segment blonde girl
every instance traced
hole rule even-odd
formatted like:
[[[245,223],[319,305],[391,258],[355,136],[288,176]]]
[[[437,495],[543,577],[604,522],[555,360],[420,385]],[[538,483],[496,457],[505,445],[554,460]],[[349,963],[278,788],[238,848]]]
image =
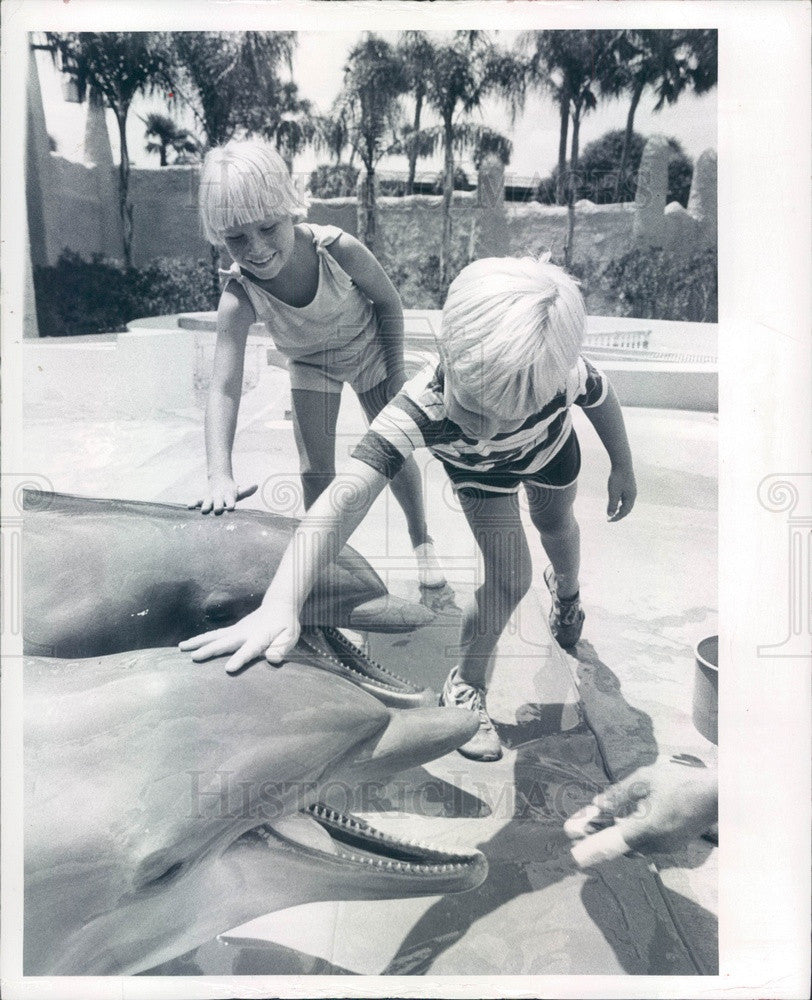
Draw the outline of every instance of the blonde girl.
[[[403,354],[403,312],[398,293],[373,255],[357,239],[337,228],[306,223],[307,202],[294,187],[284,162],[269,144],[257,140],[233,141],[208,153],[202,168],[199,204],[204,235],[212,244],[225,246],[233,261],[218,305],[215,361],[205,420],[208,481],[206,496],[195,504],[205,513],[233,510],[239,493],[233,474],[231,456],[239,406],[246,339],[252,323],[264,322],[276,345],[289,361],[294,436],[299,455],[305,509],[309,509],[335,477],[335,432],[343,383],[352,386],[370,422],[406,382]],[[440,586],[445,582],[428,535],[418,468],[411,458],[390,485],[403,511],[418,564],[419,583],[425,586]]]

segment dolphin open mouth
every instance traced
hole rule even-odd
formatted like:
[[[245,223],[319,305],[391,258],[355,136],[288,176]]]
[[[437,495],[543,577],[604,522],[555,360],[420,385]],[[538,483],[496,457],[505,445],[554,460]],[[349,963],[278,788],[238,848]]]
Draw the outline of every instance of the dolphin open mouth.
[[[267,823],[253,828],[242,835],[235,846],[248,846],[250,842],[268,844],[272,839],[276,848],[283,845],[296,852],[309,855],[327,870],[343,869],[348,876],[359,875],[359,896],[364,896],[364,876],[393,877],[400,880],[414,879],[420,883],[413,888],[417,892],[461,891],[478,887],[487,875],[487,862],[483,854],[476,850],[452,852],[413,840],[403,840],[381,831],[354,815],[340,813],[317,802],[278,822]],[[368,885],[369,895],[374,893],[377,882]]]
[[[352,642],[336,628],[324,626],[303,629],[298,645],[291,658],[345,677],[374,696],[386,706],[398,708],[413,708],[436,704],[436,697],[433,693],[386,669]]]

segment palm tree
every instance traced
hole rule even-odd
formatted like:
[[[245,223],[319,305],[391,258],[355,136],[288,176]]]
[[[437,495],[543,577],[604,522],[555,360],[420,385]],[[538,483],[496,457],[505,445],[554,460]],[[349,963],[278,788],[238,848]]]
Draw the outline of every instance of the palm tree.
[[[120,148],[119,169],[119,212],[122,228],[124,262],[129,267],[132,261],[133,209],[129,199],[130,163],[127,144],[126,125],[131,103],[136,95],[149,92],[166,81],[170,62],[166,36],[160,32],[46,33],[46,46],[50,51],[57,67],[73,81],[80,99],[84,99],[88,88],[98,94],[115,115],[119,133]]]
[[[173,91],[192,111],[204,136],[207,148],[223,144],[239,132],[250,134],[263,130],[278,116],[284,86],[278,73],[282,64],[290,70],[296,41],[296,32],[178,32],[171,35],[175,56]],[[219,277],[220,249],[211,246],[211,282],[214,295],[219,295]]]
[[[497,83],[492,74],[489,61],[493,54],[493,48],[485,35],[476,31],[457,32],[453,41],[435,46],[435,52],[426,81],[426,100],[442,120],[438,130],[444,153],[444,173],[442,210],[443,222],[440,261],[440,286],[443,290],[447,286],[451,243],[451,207],[453,194],[454,148],[470,144],[475,134],[460,128],[456,120],[459,113],[465,115],[479,107],[486,93],[496,88]]]
[[[501,133],[486,127],[479,129],[474,139],[472,159],[475,167],[479,169],[486,155],[496,156],[504,166],[508,166],[513,150],[513,143]]]
[[[317,130],[316,118],[310,101],[299,97],[297,85],[292,80],[284,83],[277,89],[275,101],[267,101],[270,108],[259,106],[256,112],[258,120],[255,126],[250,118],[245,124],[248,129],[255,130],[266,138],[274,141],[278,151],[287,164],[289,172],[292,172],[294,158],[309,144],[315,141]]]
[[[615,62],[612,47],[617,33],[602,31],[557,30],[528,32],[522,37],[522,44],[530,49],[529,59],[524,66],[526,86],[549,93],[558,107],[560,120],[556,196],[557,205],[570,200],[578,163],[580,125],[584,115],[596,107],[599,96],[616,93],[620,85],[615,74]],[[567,148],[570,120],[573,128],[570,144],[570,167],[567,171]]]
[[[647,87],[653,89],[658,98],[653,111],[659,111],[667,104],[674,104],[687,87],[699,95],[716,86],[718,73],[717,60],[717,32],[713,30],[628,30],[620,32],[613,53],[623,88],[630,96],[624,140],[614,191],[614,201],[618,200],[626,178],[626,171],[636,112],[643,93]]]
[[[141,119],[145,126],[145,137],[149,140],[152,136],[156,141],[147,141],[145,148],[148,153],[158,153],[161,167],[168,165],[167,153],[170,148],[174,148],[174,143],[178,134],[178,126],[170,117],[156,112],[152,112]]]
[[[565,249],[565,263],[569,265],[572,259],[575,215],[574,206],[578,198],[579,159],[580,147],[579,142],[582,117],[597,106],[599,94],[614,93],[618,85],[611,53],[614,36],[610,31],[561,31],[561,38],[556,40],[560,62],[570,97],[572,128],[567,186],[568,227]]]
[[[178,165],[199,162],[202,149],[202,145],[199,139],[190,131],[186,129],[178,129],[172,142],[172,146],[175,156],[174,164]]]
[[[403,31],[396,50],[403,61],[407,84],[414,101],[414,111],[411,124],[403,128],[401,132],[402,145],[408,158],[408,171],[405,194],[410,196],[413,192],[417,158],[430,155],[430,143],[421,142],[421,122],[423,105],[426,95],[427,78],[437,51],[426,33],[421,31]]]
[[[341,163],[343,154],[349,143],[349,127],[347,117],[347,111],[342,102],[336,101],[330,114],[324,115],[314,115],[314,121],[315,131],[313,143],[317,150],[322,150],[328,153],[332,162],[337,165]],[[355,156],[355,151],[351,149],[351,156]]]
[[[556,204],[566,203],[568,210],[567,238],[565,248],[565,262],[569,263],[572,256],[575,217],[574,206],[578,196],[578,172],[580,145],[580,127],[584,116],[596,107],[600,96],[615,95],[621,86],[614,49],[618,33],[603,31],[556,30],[531,32],[524,35],[522,41],[530,50],[530,56],[524,66],[525,86],[544,90],[552,96],[558,106],[560,119],[558,161],[556,176]],[[567,138],[570,142],[569,161],[567,165]],[[524,89],[517,91],[521,102],[524,98]],[[570,120],[572,124],[571,138],[569,134]]]
[[[365,168],[365,176],[361,185],[361,200],[359,208],[359,228],[362,241],[374,252],[376,231],[375,172],[379,160],[394,147],[397,123],[400,112],[398,97],[404,93],[407,85],[402,62],[392,46],[383,39],[368,32],[365,37],[350,51],[345,67],[342,90],[337,105],[345,115],[349,126],[348,135],[350,145],[358,154]]]
[[[558,162],[556,185],[556,204],[563,205],[566,191],[566,165],[571,96],[570,81],[563,67],[560,46],[562,32],[550,31],[531,31],[521,37],[521,44],[529,50],[529,58],[525,66],[525,85],[516,93],[520,106],[524,103],[525,88],[540,90],[549,94],[558,107],[560,124],[559,129]]]
[[[178,32],[171,35],[176,57],[176,75],[173,90],[192,109],[209,146],[222,144],[240,130],[248,133],[260,131],[281,114],[284,86],[279,76],[279,67],[285,65],[290,69],[296,38],[296,32],[247,32]]]

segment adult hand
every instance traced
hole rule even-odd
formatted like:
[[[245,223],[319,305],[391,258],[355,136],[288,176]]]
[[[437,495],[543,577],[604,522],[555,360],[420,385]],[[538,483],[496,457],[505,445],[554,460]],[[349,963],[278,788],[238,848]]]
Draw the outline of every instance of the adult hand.
[[[179,644],[179,650],[192,652],[192,659],[198,663],[216,656],[232,653],[225,666],[226,671],[233,674],[263,654],[268,662],[279,665],[298,640],[300,632],[298,616],[289,604],[275,601],[267,601],[254,611],[231,626],[206,632],[183,641]]]
[[[694,837],[702,835],[716,821],[718,804],[717,773],[716,768],[707,768],[688,755],[681,755],[640,769],[595,797],[591,804],[572,816],[563,826],[570,839],[583,841],[573,852],[579,863],[590,863],[592,842],[599,848],[598,840],[615,846],[597,860],[606,860],[629,849],[666,850],[681,846]]]
[[[223,476],[210,478],[206,495],[202,498],[188,504],[187,509],[200,509],[202,514],[207,514],[213,511],[216,515],[220,515],[226,510],[234,510],[236,503],[253,495],[259,487],[254,484],[242,490],[231,477]]]
[[[633,508],[637,493],[636,481],[633,470],[630,466],[612,466],[608,482],[608,500],[607,513],[609,522],[615,522],[625,517]]]

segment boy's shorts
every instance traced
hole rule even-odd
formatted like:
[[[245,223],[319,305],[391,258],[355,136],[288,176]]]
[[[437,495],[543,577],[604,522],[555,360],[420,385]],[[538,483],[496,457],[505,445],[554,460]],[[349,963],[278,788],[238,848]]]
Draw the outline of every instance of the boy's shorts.
[[[517,493],[522,484],[530,495],[535,487],[551,489],[565,489],[576,482],[581,466],[580,449],[576,434],[573,428],[564,444],[549,463],[537,471],[527,474],[491,470],[487,471],[467,470],[442,462],[455,491],[476,499],[484,497]]]

